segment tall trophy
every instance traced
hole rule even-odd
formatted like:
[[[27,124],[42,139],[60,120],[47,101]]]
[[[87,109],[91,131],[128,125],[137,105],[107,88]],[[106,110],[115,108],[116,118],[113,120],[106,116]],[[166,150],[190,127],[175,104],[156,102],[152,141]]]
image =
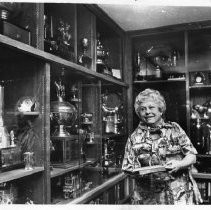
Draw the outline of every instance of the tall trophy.
[[[71,127],[74,125],[77,115],[77,111],[74,105],[70,104],[69,102],[65,101],[65,87],[61,78],[58,82],[56,80],[54,83],[56,87],[57,95],[58,100],[56,101],[51,102],[51,118],[53,122],[57,125],[57,127],[53,133],[52,136],[55,137],[68,137],[71,135],[70,134],[65,128],[66,126]],[[61,73],[64,74],[64,73],[65,72]]]
[[[108,75],[113,76],[112,73],[111,67],[108,64],[109,51],[106,50],[104,46],[100,40],[100,35],[98,32],[97,37],[97,48],[96,52],[97,56],[97,62],[96,60],[97,66],[97,72],[100,73]]]
[[[121,110],[123,107],[123,105],[121,99],[120,94],[114,93],[106,93],[102,95],[102,102],[103,120],[105,124],[104,129],[105,134],[106,133],[109,133],[120,134],[122,128],[120,128],[121,125],[123,121],[123,116],[120,116]]]
[[[80,44],[82,52],[79,56],[78,59],[78,63],[86,67],[86,68],[90,68],[92,60],[92,59],[88,54],[88,49],[90,44],[88,43],[90,42],[88,38],[85,37],[80,40]]]

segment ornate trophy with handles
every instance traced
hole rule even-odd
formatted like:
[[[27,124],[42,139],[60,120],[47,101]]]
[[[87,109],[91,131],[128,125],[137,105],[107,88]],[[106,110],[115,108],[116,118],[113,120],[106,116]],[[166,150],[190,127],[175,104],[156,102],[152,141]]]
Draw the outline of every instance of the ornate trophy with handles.
[[[70,133],[65,129],[65,125],[69,127],[74,125],[77,115],[77,111],[74,105],[70,104],[69,102],[65,101],[65,87],[62,80],[61,79],[57,82],[56,80],[54,83],[56,87],[58,101],[52,101],[51,104],[51,118],[53,122],[57,125],[57,127],[53,133],[52,136],[55,137],[69,137],[70,135]],[[64,76],[64,71],[62,73]]]

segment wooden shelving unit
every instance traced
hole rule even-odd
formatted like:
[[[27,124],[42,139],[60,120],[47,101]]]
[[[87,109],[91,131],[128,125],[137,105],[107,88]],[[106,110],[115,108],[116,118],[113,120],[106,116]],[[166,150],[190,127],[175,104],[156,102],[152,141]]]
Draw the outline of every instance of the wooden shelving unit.
[[[25,9],[19,23],[24,29],[24,25],[27,21],[31,35],[31,46],[22,42],[13,39],[7,36],[0,34],[1,62],[2,64],[0,81],[10,81],[5,89],[5,119],[9,129],[17,126],[18,116],[14,108],[18,99],[24,96],[33,96],[39,103],[39,110],[36,112],[24,113],[23,117],[30,121],[29,128],[37,134],[35,156],[36,167],[31,171],[26,171],[23,169],[17,169],[6,172],[2,172],[0,176],[0,183],[21,180],[20,185],[31,176],[32,178],[29,191],[33,191],[32,196],[30,199],[39,204],[50,204],[53,192],[51,184],[55,179],[64,177],[68,174],[73,174],[92,164],[101,163],[102,138],[103,138],[102,130],[101,89],[103,85],[122,90],[126,89],[130,86],[124,81],[123,73],[124,69],[122,55],[122,46],[124,34],[121,30],[112,29],[114,25],[107,22],[101,21],[101,17],[96,14],[96,7],[79,4],[57,4],[55,9],[54,3],[35,3],[31,4],[25,3],[23,5]],[[61,73],[65,68],[65,83],[66,96],[65,100],[72,104],[77,108],[77,114],[76,127],[66,127],[71,137],[53,137],[52,132],[57,128],[52,122],[50,118],[51,112],[51,101],[55,100],[56,92],[54,87],[54,83]],[[46,50],[46,44],[52,44],[45,38],[46,22],[44,22],[44,17],[51,17],[53,13],[52,23],[56,27],[60,18],[71,25],[72,45],[72,52],[74,55],[72,60],[58,54],[53,54]],[[97,31],[100,31],[107,46],[110,50],[115,52],[114,58],[110,58],[110,63],[113,68],[119,68],[123,79],[116,79],[115,77],[96,72],[96,47]],[[65,141],[70,151],[65,153],[67,159],[72,159],[66,168],[56,168],[55,166],[51,172],[52,144],[53,140],[55,144]],[[91,126],[93,125],[94,139],[93,144],[83,142],[85,134],[82,130],[84,126],[90,126],[81,123],[80,114],[85,112],[89,113],[93,113],[93,120]],[[86,55],[92,63],[89,66],[79,62],[78,57],[85,52],[81,45],[81,41],[84,37],[88,38],[89,44]],[[76,87],[78,100],[73,100],[72,90],[76,90],[72,86]],[[86,147],[84,159],[80,156],[82,152],[82,147]],[[107,30],[114,32],[112,37],[108,37]],[[99,23],[105,23],[106,27],[106,32],[102,24],[99,29]],[[56,33],[57,27],[52,32],[51,36]],[[24,196],[27,198],[27,192]],[[118,41],[118,45],[114,46]]]
[[[23,28],[27,25],[31,35],[31,46],[15,40],[0,34],[0,52],[1,70],[0,81],[10,81],[5,87],[5,118],[6,124],[10,130],[17,127],[17,116],[14,107],[19,98],[23,96],[34,96],[40,105],[39,111],[30,114],[35,116],[31,125],[38,137],[35,142],[39,145],[35,148],[36,166],[31,172],[23,169],[17,169],[0,173],[0,183],[24,179],[31,176],[36,177],[32,182],[31,190],[33,194],[31,199],[40,204],[51,204],[52,191],[51,186],[52,181],[67,174],[72,173],[96,163],[102,164],[102,142],[104,138],[115,138],[122,147],[128,135],[132,130],[136,120],[133,114],[133,101],[137,92],[146,87],[157,87],[168,96],[171,106],[169,112],[170,120],[176,119],[189,134],[190,129],[191,103],[198,103],[209,98],[211,84],[199,86],[191,86],[189,80],[189,72],[209,70],[209,68],[198,65],[205,62],[199,57],[200,62],[195,62],[199,53],[194,42],[198,40],[204,40],[205,46],[199,45],[203,52],[209,44],[210,28],[204,29],[191,30],[189,25],[187,30],[181,29],[160,31],[156,34],[154,28],[150,34],[134,32],[126,33],[95,5],[69,4],[54,5],[50,3],[24,3],[24,11],[18,24]],[[54,168],[51,172],[51,140],[52,126],[50,118],[51,110],[51,102],[57,93],[53,87],[55,78],[61,73],[65,69],[67,101],[74,104],[77,109],[78,118],[77,123],[80,132],[71,131],[73,136],[68,139],[76,139],[74,151],[68,155],[72,155],[74,160],[69,168]],[[172,50],[175,46],[180,54],[180,60],[176,68],[161,66],[164,71],[171,69],[185,74],[185,78],[162,79],[149,81],[135,81],[134,77],[133,60],[134,54],[131,50],[146,50],[149,46],[137,44],[145,41],[149,39],[151,43],[147,42],[150,46],[160,42],[164,45],[169,45]],[[74,57],[71,61],[45,51],[45,29],[44,15],[53,15],[55,19],[62,18],[71,24],[72,45]],[[102,95],[108,91],[121,93],[124,109],[123,132],[119,134],[106,134],[103,126]],[[111,68],[120,70],[122,80],[112,76],[97,72],[97,57],[96,48],[98,33],[103,44],[113,57],[109,57],[108,63]],[[85,203],[117,183],[125,179],[125,175],[121,174],[70,203]],[[91,144],[84,142],[84,132],[80,130],[83,125],[80,120],[80,113],[93,113],[92,125],[95,139]],[[90,44],[85,54],[91,61],[90,65],[78,61],[79,56],[84,53],[80,43],[82,38],[88,38]],[[78,101],[71,100],[71,87],[76,84],[78,92]],[[80,155],[82,146],[87,146],[85,153],[87,154],[86,163],[82,161]],[[210,179],[210,174],[198,173],[193,176],[198,179]],[[109,168],[111,172],[119,172],[119,168]],[[197,91],[203,89],[203,94],[199,96]],[[209,155],[202,155],[197,156],[209,158]],[[103,170],[101,166],[95,170]],[[119,147],[122,153],[125,150]],[[60,203],[58,198],[56,203]]]

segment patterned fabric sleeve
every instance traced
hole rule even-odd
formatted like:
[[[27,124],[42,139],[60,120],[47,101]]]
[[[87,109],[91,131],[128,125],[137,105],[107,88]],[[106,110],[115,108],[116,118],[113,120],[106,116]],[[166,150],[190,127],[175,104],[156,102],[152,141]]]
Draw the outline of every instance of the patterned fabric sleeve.
[[[173,122],[173,131],[172,135],[173,139],[177,139],[178,142],[180,146],[182,151],[185,156],[189,154],[198,154],[195,148],[191,142],[189,138],[185,132],[177,123]]]
[[[134,167],[133,168],[134,160],[134,153],[132,149],[132,144],[131,137],[129,137],[126,144],[125,148],[125,152],[123,161],[122,166],[122,170],[132,172]]]

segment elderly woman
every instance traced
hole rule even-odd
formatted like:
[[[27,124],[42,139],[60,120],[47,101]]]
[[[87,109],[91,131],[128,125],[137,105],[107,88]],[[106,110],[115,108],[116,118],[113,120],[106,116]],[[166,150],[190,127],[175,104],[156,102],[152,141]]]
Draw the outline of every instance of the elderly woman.
[[[136,184],[136,188],[132,200],[134,204],[197,204],[202,201],[197,185],[190,172],[191,167],[196,161],[196,156],[197,152],[186,134],[176,122],[164,122],[163,115],[166,109],[166,104],[164,98],[157,90],[147,89],[137,95],[135,102],[135,110],[140,119],[140,123],[133,133],[129,137],[126,145],[124,158],[122,168],[124,171],[129,173],[134,175]],[[155,165],[163,165],[165,170],[161,172],[151,173],[147,175],[135,175],[134,174],[140,167],[151,166]]]

